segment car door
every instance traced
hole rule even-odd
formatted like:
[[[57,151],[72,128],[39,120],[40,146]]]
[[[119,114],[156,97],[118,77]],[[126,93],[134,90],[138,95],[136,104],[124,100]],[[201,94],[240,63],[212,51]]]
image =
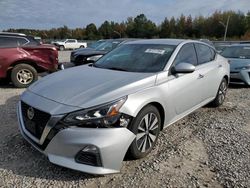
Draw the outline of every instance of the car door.
[[[70,39],[66,41],[65,44],[65,48],[68,49],[73,49],[75,44],[75,41]]]
[[[75,40],[71,40],[71,44],[70,42],[71,47],[70,48],[72,49],[79,48],[77,45],[77,41]]]
[[[199,72],[200,76],[200,80],[202,83],[201,87],[201,91],[202,101],[208,100],[211,98],[215,97],[216,94],[220,83],[221,81],[219,78],[219,72],[221,67],[216,60],[216,54],[214,50],[210,47],[207,45],[199,43],[195,43],[195,47],[197,54],[198,62],[198,66],[196,67]]]
[[[168,99],[174,108],[177,115],[183,114],[196,106],[201,103],[201,83],[199,77],[199,71],[195,70],[194,72],[190,73],[180,74],[176,74],[170,73],[169,77],[168,86],[168,91],[169,95],[169,99]],[[197,58],[195,50],[194,45],[193,43],[189,43],[182,46],[173,63],[172,68],[178,64],[181,63],[189,63],[195,65],[193,66],[197,66]]]

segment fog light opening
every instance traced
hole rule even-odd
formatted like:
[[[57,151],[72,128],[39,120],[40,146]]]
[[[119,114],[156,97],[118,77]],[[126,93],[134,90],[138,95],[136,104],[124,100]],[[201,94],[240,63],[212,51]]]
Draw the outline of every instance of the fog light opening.
[[[75,161],[78,163],[84,164],[87,165],[101,167],[102,165],[99,149],[96,146],[92,145],[87,145],[87,146],[83,148],[83,149],[79,151],[75,157]]]
[[[130,117],[124,115],[120,117],[120,126],[123,127],[127,127],[129,125],[130,121]]]

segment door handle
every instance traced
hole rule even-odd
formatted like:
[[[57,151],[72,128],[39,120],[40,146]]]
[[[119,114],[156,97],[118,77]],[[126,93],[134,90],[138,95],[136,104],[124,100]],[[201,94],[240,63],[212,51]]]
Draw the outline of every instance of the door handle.
[[[223,65],[219,65],[218,68],[221,68],[222,66]]]
[[[204,78],[204,75],[200,74],[199,73],[198,79]]]

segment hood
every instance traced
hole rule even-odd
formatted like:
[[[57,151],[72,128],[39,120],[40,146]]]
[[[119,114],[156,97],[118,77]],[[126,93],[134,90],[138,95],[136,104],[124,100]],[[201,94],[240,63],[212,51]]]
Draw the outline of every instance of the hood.
[[[79,49],[75,51],[72,52],[74,56],[82,55],[85,56],[102,55],[103,55],[107,53],[107,51],[100,50],[96,50],[91,48],[82,48],[84,49]]]
[[[246,59],[234,58],[228,58],[226,59],[230,60],[230,70],[233,71],[238,70],[238,71],[240,70],[236,68],[239,68],[243,67],[245,66],[250,65],[250,59]]]
[[[60,71],[47,76],[43,78],[31,85],[28,89],[31,92],[43,97],[59,103],[71,106],[86,108],[112,101],[119,98],[136,92],[143,89],[153,86],[155,82],[156,77],[156,73],[138,73],[118,71],[111,70],[92,67],[85,65],[76,67]]]

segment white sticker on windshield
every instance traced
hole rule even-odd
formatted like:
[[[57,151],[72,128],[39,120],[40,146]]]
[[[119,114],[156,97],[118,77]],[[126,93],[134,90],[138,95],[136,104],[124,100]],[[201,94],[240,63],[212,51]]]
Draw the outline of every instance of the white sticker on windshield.
[[[242,49],[249,50],[250,50],[250,47],[245,47]]]
[[[148,49],[144,52],[146,53],[150,53],[159,54],[163,55],[165,52],[165,50],[157,49]]]

